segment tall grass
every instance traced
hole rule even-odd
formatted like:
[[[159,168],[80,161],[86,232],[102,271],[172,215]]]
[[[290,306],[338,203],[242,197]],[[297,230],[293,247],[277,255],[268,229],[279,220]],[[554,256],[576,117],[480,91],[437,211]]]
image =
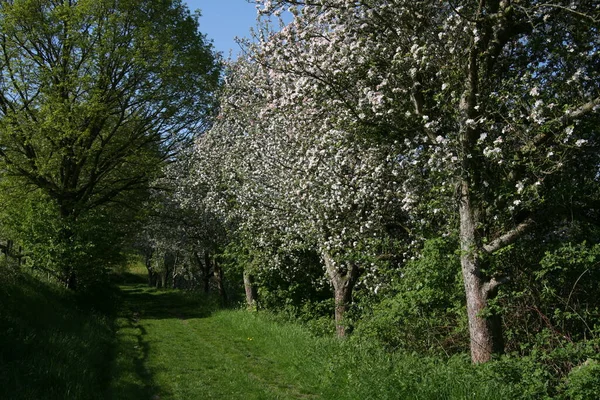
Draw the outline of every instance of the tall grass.
[[[481,369],[472,365],[467,357],[456,357],[446,360],[399,353],[387,353],[377,345],[356,340],[340,340],[333,338],[313,337],[304,327],[293,324],[282,324],[260,314],[252,314],[242,311],[227,311],[218,313],[214,317],[233,336],[246,341],[253,353],[260,354],[264,362],[271,365],[279,376],[271,378],[292,382],[301,392],[313,394],[319,398],[328,399],[506,399],[517,396],[512,389],[501,382],[490,381],[489,376]]]
[[[16,274],[7,279],[4,275],[0,280],[0,399],[98,399],[103,398],[109,377],[107,371],[110,360],[113,337],[110,317],[95,310],[89,298],[78,297],[58,287],[43,283],[27,275]],[[105,309],[112,300],[106,295],[102,302]]]

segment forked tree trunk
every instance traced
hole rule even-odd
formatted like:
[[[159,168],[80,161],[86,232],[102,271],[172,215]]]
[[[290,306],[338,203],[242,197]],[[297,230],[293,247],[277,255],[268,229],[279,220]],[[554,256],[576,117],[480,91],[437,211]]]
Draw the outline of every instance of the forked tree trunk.
[[[256,289],[254,282],[254,278],[250,271],[244,270],[243,275],[244,286],[246,297],[246,303],[248,309],[255,309],[256,307],[257,294]]]
[[[358,268],[354,265],[347,266],[347,268],[340,268],[328,254],[323,254],[323,257],[328,275],[334,290],[335,310],[335,323],[337,336],[341,338],[346,336],[347,332],[347,326],[344,319],[347,310],[352,300],[352,294],[354,286],[358,278]]]
[[[482,250],[477,235],[477,224],[467,182],[462,182],[461,187],[461,199],[459,207],[460,223],[461,266],[465,289],[469,327],[471,355],[473,363],[483,363],[489,361],[493,354],[502,353],[503,347],[501,321],[498,316],[487,317],[481,316],[491,298],[495,295],[498,284],[495,280],[490,280],[485,277],[482,270],[482,261],[480,255]]]

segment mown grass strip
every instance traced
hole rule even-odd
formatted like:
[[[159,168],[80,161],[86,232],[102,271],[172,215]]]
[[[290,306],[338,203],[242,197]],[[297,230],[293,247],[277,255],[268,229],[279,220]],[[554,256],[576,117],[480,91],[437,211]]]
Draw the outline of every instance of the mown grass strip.
[[[157,291],[141,285],[122,286],[125,299],[117,337],[120,341],[117,368],[113,385],[115,398],[187,399],[490,399],[507,399],[515,396],[498,382],[490,382],[479,368],[473,367],[465,357],[444,360],[382,351],[377,345],[352,340],[340,341],[334,338],[316,338],[300,325],[276,323],[265,314],[226,310],[216,311],[215,302],[201,296],[174,291]]]

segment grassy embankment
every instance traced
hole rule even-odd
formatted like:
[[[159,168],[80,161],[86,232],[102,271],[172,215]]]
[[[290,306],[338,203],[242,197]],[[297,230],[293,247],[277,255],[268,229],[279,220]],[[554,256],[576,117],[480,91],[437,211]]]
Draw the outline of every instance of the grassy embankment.
[[[79,296],[57,287],[42,283],[27,275],[13,274],[6,277],[6,271],[0,268],[0,342],[0,399],[6,400],[77,399],[104,399],[110,376],[111,350],[114,340],[110,307],[113,303],[109,291],[93,300],[101,302],[95,305],[90,303],[92,299]]]
[[[327,399],[502,399],[512,397],[501,385],[482,382],[480,372],[463,359],[445,361],[399,354],[391,355],[365,344],[311,336],[302,326],[274,322],[262,314],[216,309],[214,303],[200,296],[173,291],[156,291],[133,279],[122,285],[118,312],[113,321],[75,302],[73,295],[22,277],[15,285],[5,285],[0,292],[2,339],[0,345],[0,394],[1,399]]]

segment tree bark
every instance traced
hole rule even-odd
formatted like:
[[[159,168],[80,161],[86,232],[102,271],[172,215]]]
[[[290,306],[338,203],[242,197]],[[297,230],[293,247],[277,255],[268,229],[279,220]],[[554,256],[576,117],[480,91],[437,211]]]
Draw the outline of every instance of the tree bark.
[[[155,286],[156,282],[156,278],[152,267],[152,257],[154,253],[154,251],[152,248],[148,248],[145,252],[144,250],[145,265],[147,269],[148,277],[148,286],[153,287],[151,286]]]
[[[486,279],[482,271],[482,261],[480,256],[481,248],[477,235],[477,224],[467,181],[463,181],[461,185],[461,198],[459,206],[460,226],[461,265],[465,291],[466,295],[467,311],[469,326],[471,357],[473,363],[483,363],[489,361],[493,354],[503,353],[503,345],[501,320],[498,314],[483,318],[482,313],[495,293],[500,281]]]
[[[203,283],[204,293],[209,293],[210,289],[210,282],[211,274],[210,276],[211,264],[210,255],[208,251],[204,251],[204,262],[203,264],[200,258],[196,252],[194,253],[197,260],[202,270],[202,277]]]
[[[223,271],[216,259],[213,258],[213,272],[215,279],[217,287],[218,292],[223,306],[227,305],[228,300],[226,292],[224,286],[224,276]]]
[[[178,287],[178,282],[179,274],[177,270],[177,268],[179,260],[179,252],[176,252],[174,256],[173,264],[171,272],[171,280],[172,278],[171,287],[173,289],[177,289]]]
[[[257,297],[256,288],[254,282],[254,278],[252,274],[248,270],[244,270],[243,274],[243,278],[246,297],[247,309],[256,309],[256,304]]]
[[[342,338],[347,335],[347,326],[344,319],[345,314],[352,300],[352,294],[354,286],[358,278],[358,268],[354,265],[350,265],[345,268],[339,268],[329,254],[323,254],[323,257],[328,275],[334,290],[335,312],[335,319],[336,333],[338,337]]]

